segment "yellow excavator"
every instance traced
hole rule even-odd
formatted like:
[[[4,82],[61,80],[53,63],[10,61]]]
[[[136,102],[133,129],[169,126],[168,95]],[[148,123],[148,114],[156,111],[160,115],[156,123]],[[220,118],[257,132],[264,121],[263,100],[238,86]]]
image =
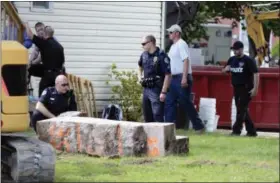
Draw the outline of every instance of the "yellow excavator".
[[[255,44],[257,53],[257,60],[259,67],[265,61],[265,57],[269,57],[269,45],[266,41],[264,35],[263,27],[262,25],[262,21],[265,20],[279,19],[280,22],[280,9],[278,9],[274,11],[263,12],[257,11],[253,8],[255,7],[262,6],[272,6],[273,4],[269,3],[271,4],[256,5],[248,6],[244,8],[244,13],[247,26],[247,30],[248,34]],[[273,3],[276,5],[279,7],[279,3]]]
[[[49,144],[40,140],[36,137],[30,137],[21,132],[29,130],[29,110],[27,86],[27,74],[28,54],[28,50],[20,43],[22,38],[20,23],[18,23],[18,40],[7,40],[1,41],[1,176],[1,181],[22,182],[54,182],[56,153],[53,147]],[[20,21],[18,17],[16,18],[15,10],[13,8],[10,2],[1,2],[1,21],[2,26],[11,23],[6,18],[7,12],[13,12],[8,19],[12,17],[14,21]]]
[[[54,178],[55,160],[55,150],[51,145],[40,140],[35,137],[30,137],[18,133],[27,131],[29,127],[29,117],[28,102],[26,82],[26,70],[28,59],[28,50],[17,41],[1,41],[2,52],[1,55],[2,59],[1,70],[1,89],[2,87],[1,96],[1,160],[2,176],[6,176],[7,180],[10,178],[16,182],[53,182]]]

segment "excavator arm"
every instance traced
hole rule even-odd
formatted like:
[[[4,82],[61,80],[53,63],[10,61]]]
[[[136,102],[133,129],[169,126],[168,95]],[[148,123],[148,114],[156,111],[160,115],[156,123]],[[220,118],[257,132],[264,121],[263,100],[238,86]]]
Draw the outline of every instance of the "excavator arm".
[[[244,13],[247,26],[247,30],[248,34],[255,44],[257,53],[257,61],[259,66],[261,65],[266,56],[269,56],[269,46],[265,39],[263,29],[262,22],[260,22],[264,20],[279,19],[280,17],[280,12],[279,10],[275,11],[265,12],[254,12],[252,8],[248,6],[244,8]]]

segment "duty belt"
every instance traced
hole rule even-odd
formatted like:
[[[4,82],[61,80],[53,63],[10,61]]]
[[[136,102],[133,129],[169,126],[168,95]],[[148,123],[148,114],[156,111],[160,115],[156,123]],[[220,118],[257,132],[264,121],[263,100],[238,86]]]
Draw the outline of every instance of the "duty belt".
[[[64,70],[62,69],[46,69],[45,72],[49,72],[47,73],[54,72],[62,72]]]
[[[141,85],[146,88],[153,88],[161,84],[157,84],[160,82],[160,78],[158,75],[157,77],[153,77],[143,78],[141,81]]]

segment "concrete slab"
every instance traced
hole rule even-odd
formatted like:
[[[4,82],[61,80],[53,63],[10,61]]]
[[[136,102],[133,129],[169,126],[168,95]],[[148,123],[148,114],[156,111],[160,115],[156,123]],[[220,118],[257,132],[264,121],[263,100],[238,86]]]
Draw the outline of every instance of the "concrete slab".
[[[142,124],[136,123],[131,123],[113,122],[109,120],[105,120],[86,117],[58,117],[37,122],[37,127],[39,139],[52,144],[55,149],[75,153],[84,153],[95,156],[132,156],[145,155],[147,152],[147,137]]]
[[[176,154],[187,154],[189,151],[189,137],[185,136],[176,136],[176,143],[173,149],[173,153]]]
[[[153,157],[158,156],[165,156],[172,153],[172,149],[173,149],[176,142],[175,133],[175,125],[172,123],[143,123],[144,131],[145,131],[147,135],[148,155],[149,156]]]
[[[121,121],[110,120],[98,118],[84,117],[72,117],[80,114],[72,113],[68,113],[64,117],[60,117],[39,121],[37,124],[38,135],[40,139],[51,144],[58,150],[75,153],[85,153],[96,156],[133,156],[144,155],[152,157],[161,156],[165,156],[170,154],[184,152],[188,152],[188,138],[179,136],[176,142],[176,135],[175,124],[171,123],[145,123]]]

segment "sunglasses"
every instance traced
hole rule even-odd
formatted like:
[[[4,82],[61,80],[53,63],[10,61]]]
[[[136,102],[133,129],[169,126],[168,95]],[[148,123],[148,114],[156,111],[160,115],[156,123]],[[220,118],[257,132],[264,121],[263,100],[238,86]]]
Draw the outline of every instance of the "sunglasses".
[[[62,87],[65,87],[70,85],[67,83],[61,84]]]
[[[151,41],[147,41],[149,42],[141,43],[142,46],[144,46]]]

